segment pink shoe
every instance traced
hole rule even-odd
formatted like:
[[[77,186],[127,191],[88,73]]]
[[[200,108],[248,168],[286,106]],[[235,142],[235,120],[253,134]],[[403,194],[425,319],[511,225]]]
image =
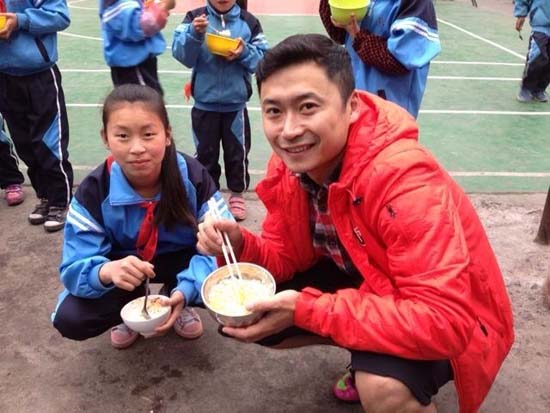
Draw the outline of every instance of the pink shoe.
[[[24,193],[21,185],[17,184],[13,184],[5,188],[5,198],[7,202],[8,206],[15,206],[20,204],[24,201],[25,197],[25,193]]]
[[[174,327],[175,332],[180,336],[187,339],[194,339],[200,337],[203,333],[203,327],[202,322],[198,313],[194,309],[189,307],[184,307],[181,314],[176,320]]]
[[[234,194],[229,197],[228,203],[230,211],[234,217],[238,221],[243,221],[246,217],[246,206],[244,198],[241,194]]]
[[[333,393],[335,397],[342,401],[350,403],[356,403],[360,401],[360,400],[354,381],[352,373],[349,371],[341,377],[336,383],[333,387]]]
[[[138,333],[130,329],[123,323],[112,328],[110,333],[111,343],[114,348],[119,349],[124,349],[129,347],[138,339],[139,335]]]

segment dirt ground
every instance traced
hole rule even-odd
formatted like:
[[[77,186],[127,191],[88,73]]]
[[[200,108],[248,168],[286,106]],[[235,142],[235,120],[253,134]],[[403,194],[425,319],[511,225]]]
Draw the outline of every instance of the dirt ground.
[[[323,346],[286,351],[275,351],[235,342],[217,335],[215,323],[201,310],[206,333],[197,341],[183,341],[171,332],[167,337],[138,341],[130,350],[118,351],[111,348],[107,334],[82,342],[66,341],[51,326],[49,317],[60,289],[58,270],[62,233],[46,234],[42,228],[30,226],[25,220],[35,201],[31,196],[22,206],[10,208],[0,201],[0,264],[2,280],[0,307],[2,326],[0,333],[0,412],[185,412],[201,413],[220,412],[269,413],[292,412],[341,412],[358,413],[361,408],[336,402],[329,389],[348,363],[348,354],[344,350]],[[550,272],[550,247],[533,243],[547,194],[507,194],[499,195],[471,194],[472,199],[483,222],[499,260],[513,305],[516,331],[516,341],[482,409],[483,413],[548,413],[550,409],[550,312],[541,305],[541,289],[544,279]],[[435,396],[440,413],[457,412],[453,385],[449,383]],[[248,197],[250,215],[244,225],[258,231],[265,210],[251,192]]]

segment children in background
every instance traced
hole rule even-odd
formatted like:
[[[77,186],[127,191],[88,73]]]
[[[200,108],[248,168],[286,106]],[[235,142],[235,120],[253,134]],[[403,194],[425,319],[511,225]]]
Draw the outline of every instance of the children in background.
[[[370,92],[400,105],[417,118],[426,85],[430,61],[438,55],[441,49],[437,28],[435,10],[431,0],[373,0],[368,7],[367,15],[359,23],[353,17],[347,25],[336,23],[331,17],[328,0],[321,0],[319,8],[321,19],[330,37],[337,42],[345,45],[352,59],[352,65],[357,88]]]
[[[110,336],[113,348],[126,348],[136,341],[139,335],[121,323],[120,310],[128,302],[144,294],[144,281],[146,277],[165,284],[162,292],[170,297],[165,304],[172,306],[172,313],[166,323],[157,329],[157,334],[163,334],[173,326],[176,333],[185,338],[196,338],[202,334],[203,328],[198,314],[189,306],[200,302],[200,290],[203,280],[216,266],[214,258],[198,254],[195,247],[197,224],[207,211],[207,200],[214,199],[225,217],[232,218],[206,169],[197,160],[176,151],[165,105],[160,94],[147,86],[128,84],[114,89],[104,102],[102,140],[111,153],[109,158],[81,182],[71,204],[64,234],[63,254],[60,271],[65,290],[59,297],[57,308],[52,317],[54,326],[67,338],[81,340],[96,336],[112,327]]]
[[[46,0],[38,2],[23,2],[16,0],[7,0],[6,24],[0,31],[0,111],[3,115],[18,154],[28,167],[28,176],[39,200],[38,204],[28,217],[30,223],[34,225],[43,224],[45,230],[50,232],[58,231],[64,227],[66,210],[72,196],[73,172],[68,157],[69,129],[60,72],[56,64],[57,58],[57,32],[69,27],[70,21],[66,0]]]
[[[22,187],[22,183],[24,182],[24,178],[18,167],[18,159],[13,149],[12,143],[4,131],[4,123],[2,115],[0,113],[0,188],[4,190],[4,196],[8,206],[15,206],[21,204],[25,198],[25,194]]]
[[[183,21],[175,30],[172,48],[173,56],[187,67],[193,68],[191,90],[194,100],[194,106],[192,110],[192,125],[198,160],[207,168],[219,189],[221,170],[219,163],[220,149],[220,140],[223,147],[225,171],[227,186],[231,193],[228,201],[231,212],[238,221],[246,218],[246,206],[242,193],[249,187],[248,156],[251,144],[250,127],[246,104],[252,93],[251,76],[268,46],[259,21],[250,13],[240,7],[235,0],[209,0],[206,5],[188,12]],[[209,52],[205,44],[205,33],[217,33],[228,30],[231,38],[240,38],[240,45],[227,57],[218,56]]]
[[[253,234],[234,222],[205,220],[199,227],[198,250],[221,256],[221,239],[215,229],[226,232],[239,260],[258,264],[269,270],[278,282],[278,292],[274,297],[249,304],[249,310],[267,313],[255,324],[242,328],[223,327],[222,332],[239,340],[281,348],[323,343],[336,345],[351,351],[351,371],[334,387],[335,396],[347,401],[360,401],[366,412],[436,412],[432,397],[447,382],[454,379],[461,413],[478,411],[514,341],[512,310],[499,266],[478,216],[464,192],[426,149],[418,143],[418,126],[409,114],[395,104],[355,89],[350,57],[344,48],[320,34],[290,36],[266,53],[256,72],[265,135],[275,154],[268,164],[266,178],[255,188],[267,211],[260,235]]]
[[[101,0],[99,13],[102,31],[104,56],[106,63],[111,69],[111,78],[115,86],[130,83],[150,86],[162,94],[163,91],[158,78],[157,61],[157,56],[164,52],[166,45],[164,38],[160,31],[165,27],[170,10],[175,7],[175,0],[154,1],[150,0]]]
[[[545,91],[550,83],[550,0],[515,0],[514,9],[514,15],[516,19],[515,27],[517,31],[521,31],[525,21],[526,16],[529,14],[530,24],[532,31],[529,41],[529,46],[520,90],[517,96],[517,100],[521,102],[548,102],[548,95]]]

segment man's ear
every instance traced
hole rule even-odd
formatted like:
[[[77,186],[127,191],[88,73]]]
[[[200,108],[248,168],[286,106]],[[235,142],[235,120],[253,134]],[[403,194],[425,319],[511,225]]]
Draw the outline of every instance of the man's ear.
[[[359,106],[359,98],[358,94],[356,90],[355,89],[350,97],[349,103],[351,112],[350,118],[350,122],[353,123],[357,121],[360,115]]]
[[[101,128],[100,133],[104,146],[108,149],[110,149],[108,141],[105,130],[103,129],[102,130]]]

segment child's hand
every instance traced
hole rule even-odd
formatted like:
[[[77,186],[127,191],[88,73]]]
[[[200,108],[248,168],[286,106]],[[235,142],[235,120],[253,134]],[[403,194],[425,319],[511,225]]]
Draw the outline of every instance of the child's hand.
[[[357,34],[359,33],[360,29],[360,27],[357,21],[356,17],[354,13],[352,13],[349,22],[346,24],[342,24],[337,22],[331,17],[331,21],[334,26],[346,30],[352,39],[354,39]]]
[[[103,265],[99,272],[99,278],[103,284],[108,285],[112,283],[123,290],[132,291],[137,287],[142,284],[146,277],[153,278],[155,277],[154,267],[151,263],[142,260],[135,256],[128,256],[122,259],[108,262]]]
[[[171,306],[172,310],[171,314],[167,321],[162,325],[155,329],[156,336],[166,334],[169,330],[175,323],[177,319],[180,315],[184,306],[185,302],[185,298],[180,291],[175,291],[170,298],[165,298],[162,303],[165,306]]]
[[[517,17],[515,24],[515,30],[517,31],[521,31],[524,24],[525,20],[526,17]]]
[[[206,31],[208,26],[208,20],[205,14],[196,17],[192,22],[193,29],[198,33],[203,35]]]
[[[13,32],[17,30],[18,22],[17,14],[13,13],[2,13],[2,15],[5,19],[4,27],[0,29],[0,40],[8,40]]]
[[[225,60],[231,61],[236,59],[243,53],[244,49],[244,41],[241,39],[243,38],[239,38],[239,44],[235,50],[229,52],[229,55],[225,57],[227,59]]]

